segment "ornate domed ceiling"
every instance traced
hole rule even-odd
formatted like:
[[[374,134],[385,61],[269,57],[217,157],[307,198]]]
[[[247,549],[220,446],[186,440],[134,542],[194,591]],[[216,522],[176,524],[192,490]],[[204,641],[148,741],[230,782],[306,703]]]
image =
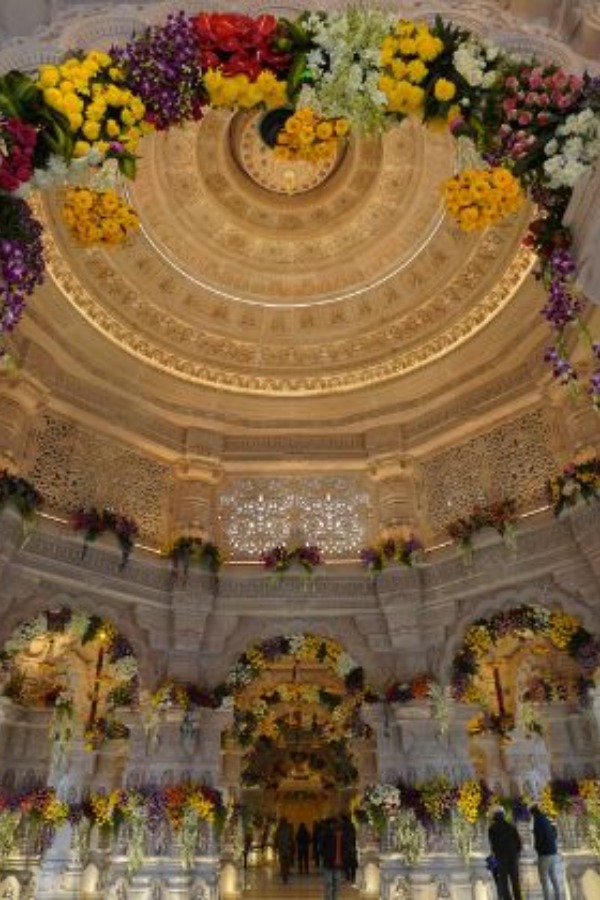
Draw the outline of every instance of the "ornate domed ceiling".
[[[401,470],[408,455],[419,459],[522,414],[537,415],[534,445],[544,446],[551,426],[540,412],[555,389],[542,357],[550,336],[540,311],[544,294],[532,273],[533,260],[521,244],[530,208],[483,232],[465,234],[444,214],[440,186],[464,162],[462,145],[409,119],[377,139],[352,136],[334,160],[316,164],[280,162],[260,139],[258,113],[210,110],[201,122],[143,138],[136,181],[122,185],[141,219],[141,233],[123,248],[108,250],[75,247],[60,218],[61,195],[48,192],[36,203],[44,223],[49,278],[36,294],[10,348],[21,364],[14,400],[34,418],[44,411],[53,439],[66,433],[59,419],[131,445],[165,464],[160,475],[166,493],[175,471],[213,483],[227,470],[242,473],[271,470],[274,457],[297,472],[315,465],[325,471],[372,471],[393,457]],[[197,4],[63,4],[61,14],[33,36],[8,42],[0,54],[0,68],[35,68],[40,62],[57,60],[71,47],[110,47],[183,5],[191,13]],[[585,64],[563,39],[569,28],[562,4],[547,2],[553,13],[531,25],[529,4],[471,3],[415,3],[401,4],[401,14],[421,18],[439,13],[511,50],[556,59],[573,72]],[[568,32],[589,43],[595,34],[589,29]],[[253,15],[263,10],[250,3],[242,5]],[[147,490],[157,474],[147,471]]]

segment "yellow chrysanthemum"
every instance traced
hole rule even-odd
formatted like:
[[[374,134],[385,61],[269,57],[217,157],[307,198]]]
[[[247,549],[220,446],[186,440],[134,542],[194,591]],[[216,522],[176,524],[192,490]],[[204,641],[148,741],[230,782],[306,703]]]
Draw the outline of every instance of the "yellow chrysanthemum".
[[[456,85],[450,80],[444,78],[440,78],[435,82],[434,89],[434,95],[436,99],[442,102],[446,102],[452,100],[456,94]]]

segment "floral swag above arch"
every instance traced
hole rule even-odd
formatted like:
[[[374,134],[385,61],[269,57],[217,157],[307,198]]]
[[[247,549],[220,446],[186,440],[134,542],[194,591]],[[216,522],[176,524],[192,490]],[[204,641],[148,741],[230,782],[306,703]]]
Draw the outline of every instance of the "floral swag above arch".
[[[438,17],[434,23],[400,20],[391,12],[357,8],[329,13],[302,13],[295,21],[264,14],[254,19],[238,13],[174,14],[108,53],[93,49],[73,51],[59,63],[42,65],[34,75],[12,70],[0,79],[0,337],[14,329],[22,314],[27,298],[44,279],[42,232],[24,198],[33,189],[70,184],[64,214],[80,243],[119,244],[138,224],[136,216],[113,190],[89,190],[89,172],[102,173],[95,183],[106,185],[107,164],[134,178],[137,148],[143,135],[201,119],[206,108],[284,110],[281,129],[270,139],[282,160],[317,159],[336,152],[349,133],[379,135],[408,116],[417,116],[430,127],[449,127],[453,134],[473,141],[482,162],[451,179],[442,189],[447,209],[465,231],[485,227],[516,210],[526,195],[536,204],[537,213],[526,242],[539,256],[539,273],[549,293],[543,311],[555,339],[544,355],[559,383],[578,385],[578,376],[568,357],[567,340],[586,331],[580,327],[586,301],[577,287],[572,235],[563,220],[576,182],[592,168],[600,153],[600,78],[568,73],[557,65],[519,58]],[[600,342],[589,339],[593,369],[586,390],[595,406],[600,409]]]
[[[591,679],[597,672],[600,665],[600,639],[589,633],[582,625],[578,618],[561,611],[552,611],[543,607],[524,605],[499,612],[489,618],[476,620],[466,631],[461,648],[454,658],[452,672],[452,688],[455,699],[469,701],[473,681],[480,671],[483,659],[497,644],[502,638],[511,635],[525,641],[534,637],[546,637],[555,648],[565,652],[578,663],[585,676]]]

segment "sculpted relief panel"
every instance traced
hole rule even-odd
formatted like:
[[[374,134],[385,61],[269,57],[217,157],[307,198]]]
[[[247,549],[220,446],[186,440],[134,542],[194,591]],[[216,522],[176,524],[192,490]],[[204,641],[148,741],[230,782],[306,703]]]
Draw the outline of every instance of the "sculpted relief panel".
[[[35,456],[27,474],[44,496],[46,509],[63,515],[80,506],[108,507],[135,519],[140,527],[140,539],[154,543],[163,543],[167,529],[167,503],[171,477],[169,468],[105,436],[87,431],[66,420],[46,414],[41,419],[35,435]]]

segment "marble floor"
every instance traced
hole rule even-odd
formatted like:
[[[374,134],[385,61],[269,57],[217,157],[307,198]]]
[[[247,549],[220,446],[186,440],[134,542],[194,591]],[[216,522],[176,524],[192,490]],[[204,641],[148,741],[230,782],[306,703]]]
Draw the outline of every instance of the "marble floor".
[[[250,867],[246,870],[244,891],[242,895],[243,900],[323,900],[324,894],[321,874],[317,872],[304,875],[292,873],[287,884],[282,884],[276,868],[271,866]],[[361,898],[361,894],[357,889],[348,884],[343,884],[338,893],[338,900],[347,900]]]

